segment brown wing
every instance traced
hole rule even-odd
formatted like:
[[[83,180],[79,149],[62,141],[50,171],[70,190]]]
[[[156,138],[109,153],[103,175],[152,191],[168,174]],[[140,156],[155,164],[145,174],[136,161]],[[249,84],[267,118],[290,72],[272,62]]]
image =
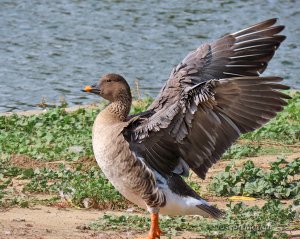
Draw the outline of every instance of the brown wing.
[[[185,163],[203,179],[209,167],[219,159],[226,149],[228,149],[241,133],[249,132],[259,127],[273,117],[287,103],[283,100],[289,97],[277,91],[289,87],[276,83],[282,80],[276,77],[258,77],[265,70],[268,62],[285,37],[276,34],[283,30],[284,26],[273,26],[277,19],[270,19],[235,33],[225,36],[211,44],[205,44],[189,54],[174,70],[158,96],[145,114],[131,123],[124,132],[136,152],[142,156],[149,165],[159,171],[166,173],[176,170]],[[182,174],[186,170],[182,166]]]

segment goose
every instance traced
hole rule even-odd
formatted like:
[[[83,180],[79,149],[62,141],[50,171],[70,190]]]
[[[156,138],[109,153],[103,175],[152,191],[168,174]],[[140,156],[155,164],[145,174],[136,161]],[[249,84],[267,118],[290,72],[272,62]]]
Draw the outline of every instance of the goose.
[[[289,96],[281,92],[290,88],[280,83],[283,79],[276,76],[261,76],[278,47],[286,37],[279,34],[285,27],[276,23],[278,19],[269,19],[239,31],[224,36],[209,44],[204,44],[188,54],[172,71],[157,97],[145,112],[133,115],[129,115],[132,99],[130,88],[126,80],[121,75],[113,73],[106,74],[95,84],[86,86],[83,91],[93,93],[109,101],[108,106],[98,114],[93,125],[92,136],[93,149],[96,161],[107,178],[122,195],[130,201],[142,208],[147,209],[151,218],[151,224],[147,239],[160,238],[162,232],[159,227],[159,214],[176,215],[199,215],[216,219],[221,218],[224,213],[200,197],[183,179],[192,171],[203,180],[209,168],[219,160],[224,152],[238,139],[240,135],[255,130],[267,122],[283,109]]]

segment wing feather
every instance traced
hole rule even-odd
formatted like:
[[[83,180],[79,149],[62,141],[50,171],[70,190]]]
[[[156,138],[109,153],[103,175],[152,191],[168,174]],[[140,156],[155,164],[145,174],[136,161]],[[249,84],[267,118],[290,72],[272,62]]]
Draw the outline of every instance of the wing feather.
[[[176,172],[186,176],[187,167],[191,168],[199,177],[204,178],[207,171],[235,141],[241,134],[254,130],[267,122],[283,109],[289,96],[279,91],[289,89],[284,85],[280,84],[283,78],[275,77],[262,77],[258,76],[264,71],[275,52],[285,38],[283,35],[278,35],[284,28],[284,26],[276,25],[277,19],[270,19],[234,33],[226,35],[210,44],[204,44],[188,54],[178,66],[174,68],[168,80],[163,87],[158,96],[146,112],[141,114],[141,117],[129,124],[124,133],[132,148],[137,149],[141,156],[149,166],[162,173],[169,174]]]

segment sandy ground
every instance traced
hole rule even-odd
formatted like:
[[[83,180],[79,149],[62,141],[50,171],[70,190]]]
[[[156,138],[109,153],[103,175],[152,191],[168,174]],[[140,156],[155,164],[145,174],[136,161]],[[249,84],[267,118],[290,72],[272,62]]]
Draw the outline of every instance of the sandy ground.
[[[43,206],[38,206],[29,209],[17,208],[13,208],[3,212],[1,212],[0,227],[0,238],[13,239],[17,238],[36,239],[66,239],[73,238],[84,239],[86,238],[119,239],[144,237],[148,234],[140,235],[130,231],[124,232],[102,232],[89,230],[84,227],[88,222],[94,221],[101,216],[104,212],[93,210],[83,210],[71,208],[67,209],[61,209]],[[174,238],[187,238],[191,239],[202,238],[192,233],[186,233],[178,237],[171,237]],[[121,214],[121,212],[105,212],[110,213]],[[167,238],[165,235],[160,238]]]
[[[47,239],[62,238],[66,239],[71,238],[86,239],[84,238],[118,239],[146,237],[146,231],[143,235],[139,235],[132,231],[119,232],[109,231],[94,231],[85,227],[87,224],[98,219],[104,213],[111,213],[122,214],[122,212],[111,212],[89,209],[61,208],[37,205],[31,208],[20,208],[16,207],[7,209],[0,209],[0,239],[19,239],[23,238],[28,239]],[[195,178],[201,184],[201,188],[205,189],[207,184],[216,173],[223,170],[228,163],[228,161],[221,161],[214,166],[210,171],[208,175],[207,180],[203,181]],[[259,157],[251,158],[257,166],[264,168],[268,168],[268,163],[277,159],[276,156],[269,155]],[[225,208],[225,206],[228,202],[228,198],[222,197],[215,197],[207,196],[206,198],[210,203],[215,204],[220,208]],[[173,239],[199,239],[204,237],[202,237],[193,233],[186,232],[177,237],[172,236]],[[254,201],[245,201],[249,205],[263,205],[265,200],[256,200]],[[289,232],[292,238],[300,238],[300,231],[292,231],[294,232]],[[300,152],[288,156],[285,158],[289,161],[300,156]],[[246,159],[237,161],[236,166],[241,166]],[[160,238],[166,239],[167,235]],[[287,205],[292,201],[286,201]],[[30,161],[25,164],[30,165]]]

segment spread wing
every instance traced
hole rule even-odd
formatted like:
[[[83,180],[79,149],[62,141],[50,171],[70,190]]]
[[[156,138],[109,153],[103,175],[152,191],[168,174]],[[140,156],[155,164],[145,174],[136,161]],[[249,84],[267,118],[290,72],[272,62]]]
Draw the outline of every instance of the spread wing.
[[[227,35],[210,44],[205,44],[187,55],[185,59],[173,70],[168,80],[155,100],[146,112],[131,118],[131,122],[123,133],[135,152],[143,158],[148,165],[160,172],[167,173],[174,172],[185,175],[187,174],[187,169],[191,168],[199,177],[204,178],[207,171],[233,143],[241,134],[255,130],[275,116],[277,111],[281,111],[286,103],[284,99],[290,98],[277,90],[289,89],[288,87],[278,83],[283,79],[276,77],[263,77],[259,76],[266,68],[269,61],[285,37],[277,34],[283,30],[285,26],[274,26],[276,19],[270,19],[235,33]]]

